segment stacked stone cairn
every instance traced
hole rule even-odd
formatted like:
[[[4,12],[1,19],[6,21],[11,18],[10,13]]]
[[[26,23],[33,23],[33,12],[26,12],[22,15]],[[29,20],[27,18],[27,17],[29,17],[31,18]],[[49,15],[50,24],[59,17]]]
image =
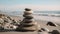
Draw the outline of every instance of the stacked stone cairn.
[[[36,31],[37,27],[37,22],[35,22],[35,20],[33,18],[33,13],[32,15],[33,11],[30,10],[32,9],[26,8],[24,13],[23,16],[24,18],[20,24],[20,31],[26,32],[27,31]]]

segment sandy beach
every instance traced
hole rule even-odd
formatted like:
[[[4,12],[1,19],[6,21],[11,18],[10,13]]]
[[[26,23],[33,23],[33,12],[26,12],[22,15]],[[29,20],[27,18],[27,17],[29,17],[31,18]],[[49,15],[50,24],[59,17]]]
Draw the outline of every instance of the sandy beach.
[[[59,22],[60,17],[54,17],[42,16],[34,16],[35,21],[40,25],[40,28],[47,28],[50,32],[54,30],[59,30],[60,33],[60,26],[55,27],[53,26],[48,26],[46,25],[49,20],[56,23],[60,25],[59,23],[60,21]],[[37,32],[0,32],[0,34],[37,34]],[[11,18],[12,18],[18,21],[18,20],[22,20],[24,18],[21,16],[17,17],[19,16],[11,16]],[[55,20],[56,21],[53,21],[51,20]],[[37,18],[36,19],[36,17],[37,17]],[[56,20],[56,19],[57,19],[58,20]],[[40,33],[41,33],[41,32],[40,31]]]

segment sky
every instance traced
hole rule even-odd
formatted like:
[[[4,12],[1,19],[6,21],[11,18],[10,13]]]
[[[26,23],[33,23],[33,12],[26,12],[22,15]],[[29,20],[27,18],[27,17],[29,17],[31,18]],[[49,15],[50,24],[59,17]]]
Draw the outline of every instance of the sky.
[[[60,11],[60,0],[0,0],[0,10],[7,11],[12,10],[10,11],[15,11],[24,10],[26,8],[30,8],[35,11],[35,10],[44,11]]]

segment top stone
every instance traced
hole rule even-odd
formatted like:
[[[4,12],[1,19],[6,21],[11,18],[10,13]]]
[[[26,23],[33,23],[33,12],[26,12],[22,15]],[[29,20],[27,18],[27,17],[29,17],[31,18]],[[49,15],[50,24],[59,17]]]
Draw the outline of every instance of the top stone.
[[[25,11],[31,11],[31,9],[27,8],[25,8]]]
[[[32,14],[33,12],[31,9],[27,8],[25,8],[25,13],[24,11],[25,16],[27,14]]]

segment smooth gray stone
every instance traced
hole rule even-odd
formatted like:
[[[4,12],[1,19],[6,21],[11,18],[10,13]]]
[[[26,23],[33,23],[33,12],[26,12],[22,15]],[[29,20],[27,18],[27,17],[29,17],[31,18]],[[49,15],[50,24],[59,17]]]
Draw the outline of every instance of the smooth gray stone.
[[[31,13],[25,13],[22,15],[34,15]]]
[[[31,15],[24,15],[22,16],[28,19],[32,19],[34,17]]]
[[[4,21],[1,17],[0,19],[0,23],[3,23]]]
[[[49,29],[45,28],[41,28],[42,32],[43,31],[49,32]]]
[[[54,26],[59,26],[57,24],[49,21],[47,24],[47,25]]]
[[[60,34],[60,32],[58,30],[54,30],[53,29],[52,34]]]
[[[23,22],[26,23],[30,23],[34,22],[34,19],[23,19]]]
[[[32,23],[34,21],[22,21],[25,23]]]
[[[31,11],[31,9],[29,8],[25,8],[25,11]]]
[[[33,27],[21,27],[21,29],[26,30],[36,30],[36,26],[31,26]]]
[[[36,22],[28,23],[24,23],[24,22],[20,24],[25,25],[37,25],[37,23]]]
[[[31,13],[32,15],[33,11],[24,11],[24,13],[29,13],[30,14]]]

